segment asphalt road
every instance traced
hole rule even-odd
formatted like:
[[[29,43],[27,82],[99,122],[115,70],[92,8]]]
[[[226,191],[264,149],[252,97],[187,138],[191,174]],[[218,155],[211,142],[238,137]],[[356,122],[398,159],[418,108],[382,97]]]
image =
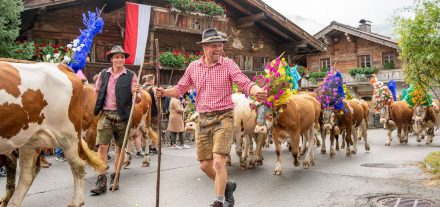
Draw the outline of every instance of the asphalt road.
[[[345,157],[345,151],[338,151],[334,159],[329,159],[329,154],[321,155],[320,149],[316,149],[316,165],[308,169],[293,166],[293,159],[285,147],[282,154],[283,166],[282,175],[278,176],[272,175],[275,164],[274,146],[264,150],[264,164],[254,169],[240,170],[237,157],[233,156],[233,166],[228,167],[229,176],[238,183],[235,195],[237,207],[275,207],[298,206],[311,207],[332,206],[371,206],[370,200],[380,195],[397,194],[413,195],[434,200],[439,198],[440,192],[439,187],[425,185],[425,181],[430,177],[417,165],[430,152],[440,150],[440,141],[437,130],[433,145],[426,146],[424,142],[417,143],[414,136],[410,136],[409,144],[400,145],[395,138],[390,147],[385,147],[386,135],[385,129],[369,130],[370,152],[365,152],[363,142],[358,142],[358,153],[350,157]],[[213,183],[199,169],[195,156],[194,147],[190,149],[180,150],[163,149],[161,179],[161,196],[160,206],[167,207],[208,207],[214,198]],[[85,185],[85,206],[96,207],[148,207],[155,206],[157,156],[152,156],[152,165],[148,168],[141,168],[141,159],[135,157],[130,169],[122,170],[120,189],[114,193],[108,192],[100,196],[90,196],[89,192],[98,176],[88,167]],[[67,206],[73,193],[73,181],[68,163],[55,161],[54,157],[48,157],[54,165],[47,169],[42,169],[24,200],[22,207],[58,207]],[[5,178],[0,178],[0,186],[5,186]],[[1,187],[0,194],[4,194],[4,187]]]

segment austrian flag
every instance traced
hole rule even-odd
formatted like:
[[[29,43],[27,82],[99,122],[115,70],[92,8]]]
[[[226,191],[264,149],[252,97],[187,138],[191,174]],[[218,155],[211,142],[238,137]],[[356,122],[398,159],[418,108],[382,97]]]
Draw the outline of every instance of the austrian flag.
[[[125,51],[131,55],[126,60],[126,64],[140,65],[144,57],[146,48],[146,43],[148,39],[149,27],[151,10],[151,6],[147,5],[138,4],[132,3],[126,3],[126,29],[124,47]]]

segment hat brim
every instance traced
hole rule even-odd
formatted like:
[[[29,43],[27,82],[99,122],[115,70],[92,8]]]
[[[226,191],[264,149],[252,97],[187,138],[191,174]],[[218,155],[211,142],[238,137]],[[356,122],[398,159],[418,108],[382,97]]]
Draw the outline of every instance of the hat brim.
[[[217,42],[221,42],[223,43],[228,42],[228,39],[222,38],[218,38],[220,39],[213,39],[204,41],[202,40],[201,42],[197,42],[197,44],[201,45],[202,44],[213,43]]]
[[[126,59],[127,58],[130,56],[128,53],[120,52],[116,52],[114,53],[108,53],[106,56],[108,61],[109,60],[110,60],[113,55],[116,54],[124,54]]]

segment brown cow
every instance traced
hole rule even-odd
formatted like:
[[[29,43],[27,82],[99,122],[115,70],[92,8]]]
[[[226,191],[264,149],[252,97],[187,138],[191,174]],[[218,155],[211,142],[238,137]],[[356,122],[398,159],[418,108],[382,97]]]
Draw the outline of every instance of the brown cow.
[[[385,124],[386,129],[388,130],[387,135],[388,137],[385,146],[390,146],[392,139],[392,133],[397,127],[397,136],[401,144],[408,142],[408,134],[411,126],[413,110],[410,107],[405,101],[397,101],[383,107],[380,111],[380,123]],[[402,129],[404,134],[402,135]]]
[[[324,109],[322,113],[322,118],[320,119],[321,131],[322,142],[321,149],[321,154],[326,154],[325,140],[327,132],[331,133],[330,134],[330,156],[332,159],[335,155],[334,144],[335,139],[338,141],[339,136],[345,131],[345,141],[347,145],[346,152],[346,156],[350,156],[351,154],[350,146],[353,146],[352,133],[354,120],[353,119],[353,109],[351,108],[346,100],[343,100],[344,106],[342,109],[338,110],[331,108]],[[362,119],[362,114],[360,114],[360,120],[358,120],[359,124],[361,123]],[[336,143],[337,150],[339,150],[338,147],[338,143]]]
[[[413,107],[414,111],[413,117],[414,123],[414,130],[417,135],[417,142],[421,142],[421,134],[425,132],[428,137],[427,136],[426,144],[431,144],[433,140],[434,134],[434,129],[435,125],[437,122],[437,118],[434,110],[435,110],[433,106],[422,106],[418,105]]]
[[[306,138],[308,140],[309,146],[307,154],[303,162],[304,167],[308,167],[314,164],[314,138],[313,136],[315,127],[318,123],[320,112],[320,103],[314,98],[305,94],[303,95],[295,95],[291,96],[286,104],[280,107],[283,111],[279,113],[277,108],[275,113],[265,105],[258,106],[257,123],[255,130],[258,133],[266,133],[268,128],[273,127],[273,140],[275,144],[277,157],[276,166],[274,170],[275,175],[281,175],[281,142],[283,139],[290,138],[292,145],[292,155],[294,159],[293,165],[299,166],[299,147],[300,135],[303,134]]]
[[[88,145],[89,148],[95,150],[93,151],[97,151],[96,143],[97,129],[97,125],[100,117],[94,115],[94,111],[97,97],[96,93],[95,93],[93,85],[83,85],[83,104],[82,127],[82,135],[84,139]]]
[[[356,154],[357,150],[357,144],[358,136],[364,138],[364,143],[366,151],[370,151],[370,145],[369,147],[367,136],[367,128],[369,109],[368,103],[357,100],[350,100],[348,101],[347,101],[349,106],[353,113],[352,116],[352,120],[353,126],[352,133],[353,147],[351,151],[351,153]]]

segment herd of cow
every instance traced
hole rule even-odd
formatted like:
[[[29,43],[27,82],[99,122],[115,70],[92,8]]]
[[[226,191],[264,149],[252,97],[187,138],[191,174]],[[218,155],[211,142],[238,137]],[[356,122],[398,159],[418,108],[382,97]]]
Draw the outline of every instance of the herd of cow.
[[[98,170],[106,167],[94,151],[97,128],[99,118],[93,114],[96,97],[93,87],[83,84],[68,67],[62,64],[37,63],[31,64],[0,62],[0,166],[5,166],[7,170],[7,178],[5,194],[0,201],[0,207],[19,207],[39,170],[39,151],[44,148],[62,147],[74,178],[74,194],[69,206],[84,206],[84,169],[85,161]],[[321,146],[321,153],[326,154],[326,134],[330,135],[330,157],[335,157],[335,149],[340,150],[339,137],[342,137],[341,148],[346,148],[346,156],[357,153],[357,140],[363,138],[366,151],[370,149],[367,139],[367,132],[370,109],[368,102],[360,100],[344,100],[344,108],[340,110],[322,109],[313,92],[301,92],[289,99],[287,103],[276,108],[269,108],[265,105],[250,106],[254,103],[242,94],[233,94],[232,98],[235,105],[233,133],[236,153],[239,157],[241,167],[263,165],[262,148],[272,141],[275,145],[277,159],[274,174],[281,175],[281,142],[287,140],[296,167],[300,165],[300,154],[306,155],[302,163],[306,168],[314,165],[314,146]],[[408,142],[408,133],[413,130],[418,136],[418,141],[427,136],[427,144],[431,143],[434,135],[434,128],[439,126],[440,103],[436,100],[432,106],[411,108],[403,101],[397,101],[383,107],[380,111],[380,120],[388,131],[387,145],[391,145],[391,132],[397,128],[397,136],[401,144]],[[151,107],[152,97],[146,92],[141,92],[141,102],[136,104],[129,136],[133,137],[141,134],[149,143],[158,144],[157,134],[151,129]],[[186,118],[186,130],[192,130],[197,134],[197,112]],[[15,186],[15,177],[18,158],[20,169],[19,181]],[[148,152],[143,162],[149,162]],[[257,144],[253,153],[253,141]],[[252,159],[248,160],[249,154],[253,154]]]

